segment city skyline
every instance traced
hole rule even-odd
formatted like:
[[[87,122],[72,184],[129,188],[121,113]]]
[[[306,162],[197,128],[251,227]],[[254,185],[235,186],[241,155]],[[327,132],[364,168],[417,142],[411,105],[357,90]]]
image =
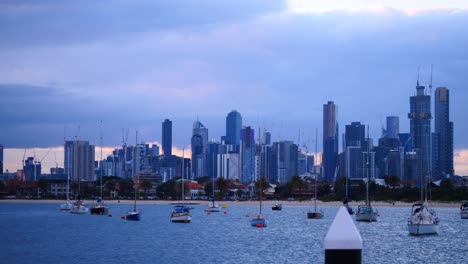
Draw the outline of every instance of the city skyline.
[[[224,135],[224,117],[234,108],[242,114],[243,122],[255,129],[262,127],[271,132],[272,141],[302,139],[312,146],[316,128],[322,131],[322,104],[333,100],[339,107],[338,121],[341,127],[355,121],[370,125],[371,138],[377,139],[386,116],[399,116],[401,131],[409,131],[408,110],[408,96],[414,95],[418,66],[420,66],[420,84],[429,87],[430,69],[434,64],[433,87],[448,87],[451,95],[450,112],[454,128],[454,140],[456,171],[468,172],[468,138],[462,136],[468,127],[464,119],[467,77],[463,70],[468,67],[467,36],[458,33],[468,26],[468,4],[458,1],[439,3],[435,1],[357,1],[347,4],[333,2],[310,5],[310,1],[237,1],[233,3],[184,2],[193,15],[182,13],[178,5],[147,2],[128,6],[124,3],[115,3],[110,10],[115,15],[105,16],[109,9],[102,5],[75,3],[52,4],[45,1],[26,2],[16,1],[3,3],[1,31],[5,37],[0,46],[0,94],[0,123],[2,127],[0,142],[5,148],[5,159],[11,158],[10,149],[19,149],[21,159],[25,148],[62,146],[64,137],[78,136],[96,145],[99,137],[99,119],[104,121],[102,133],[107,146],[121,145],[121,128],[137,128],[144,141],[161,141],[160,123],[167,118],[174,122],[172,146],[188,149],[190,145],[190,130],[197,115],[210,132],[210,138],[218,139]],[[139,16],[122,12],[128,9],[135,11]],[[168,23],[160,23],[159,16]],[[54,161],[53,155],[46,158]]]

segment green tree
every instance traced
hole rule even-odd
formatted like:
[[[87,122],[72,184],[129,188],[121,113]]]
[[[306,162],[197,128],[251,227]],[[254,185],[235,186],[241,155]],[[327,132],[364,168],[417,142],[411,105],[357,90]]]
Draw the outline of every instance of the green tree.
[[[38,187],[43,195],[46,195],[47,193],[48,184],[48,180],[44,178],[40,178],[38,181]]]
[[[212,179],[208,176],[201,176],[203,177],[199,177],[194,180],[197,181],[200,185],[204,185],[208,183],[209,181],[210,183]]]
[[[205,184],[204,188],[205,194],[209,197],[211,197],[213,194],[214,196],[213,183],[214,182],[210,181],[206,183]]]
[[[148,190],[152,188],[152,182],[150,181],[151,180],[145,179],[141,182],[140,186],[144,191],[144,195],[146,196]]]
[[[178,181],[175,186],[176,197],[174,198],[179,199],[183,198],[182,197],[182,184],[184,184],[184,196],[186,196],[190,195],[190,189],[187,182],[185,181]]]
[[[224,199],[228,190],[228,182],[222,177],[221,177],[216,180],[215,185],[216,190],[218,190],[218,195],[217,199],[219,200]]]

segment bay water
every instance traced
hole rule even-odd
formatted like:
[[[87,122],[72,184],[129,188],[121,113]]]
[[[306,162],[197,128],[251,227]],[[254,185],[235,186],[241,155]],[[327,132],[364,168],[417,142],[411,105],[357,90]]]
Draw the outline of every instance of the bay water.
[[[324,263],[324,239],[339,207],[319,207],[325,211],[325,218],[318,220],[306,218],[307,211],[312,208],[308,206],[283,206],[283,211],[272,211],[270,206],[264,207],[264,215],[268,222],[268,228],[251,228],[248,216],[253,217],[258,213],[258,206],[247,204],[230,205],[218,213],[207,214],[203,211],[206,205],[193,205],[192,215],[193,219],[191,224],[171,223],[169,218],[173,205],[143,204],[138,206],[142,211],[142,221],[133,223],[120,218],[133,206],[126,204],[109,204],[111,216],[74,215],[59,211],[59,204],[43,203],[0,203],[0,263],[177,263]],[[419,237],[409,236],[407,229],[407,221],[410,211],[409,207],[377,207],[380,214],[378,221],[373,223],[355,222],[363,240],[363,263],[468,263],[468,220],[460,219],[459,208],[435,208],[440,218],[439,234]]]

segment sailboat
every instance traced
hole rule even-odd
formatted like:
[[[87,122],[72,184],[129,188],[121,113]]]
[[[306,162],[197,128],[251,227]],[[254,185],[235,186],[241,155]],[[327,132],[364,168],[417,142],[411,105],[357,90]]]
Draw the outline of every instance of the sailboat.
[[[137,179],[136,168],[133,170],[135,171],[134,178],[134,208],[128,212],[127,213],[125,219],[129,221],[140,221],[141,219],[141,214],[140,210],[138,210],[136,206],[137,196],[137,189],[138,191],[137,183]],[[136,131],[136,142],[135,149],[137,149],[138,135],[138,131]],[[135,151],[134,158],[135,160],[137,157],[137,151]],[[138,164],[138,162],[135,162],[135,164]]]
[[[78,174],[78,192],[77,201],[73,203],[71,208],[70,211],[71,214],[84,214],[89,212],[89,209],[84,201],[81,200],[81,181],[80,174]]]
[[[462,219],[468,219],[468,201],[466,200],[464,200],[463,202],[462,200],[462,204],[460,208],[460,214]]]
[[[61,204],[60,207],[60,211],[70,211],[72,207],[72,203],[70,203],[69,198],[69,183],[70,177],[68,172],[67,170],[67,188],[66,199],[67,197],[66,203]],[[69,170],[69,165],[67,169],[68,170]],[[69,150],[70,149],[66,150],[69,151]],[[70,155],[67,156],[70,157]]]
[[[185,183],[184,179],[185,177],[184,156],[184,150],[183,148],[182,167],[182,177],[181,181],[182,187],[181,185],[182,197],[182,203],[183,204],[174,206],[174,207],[171,213],[171,222],[178,223],[190,223],[192,219],[191,215],[190,214],[190,207],[184,205],[184,195],[185,197],[184,188]]]
[[[218,203],[216,203],[215,198],[215,187],[214,180],[213,178],[212,184],[213,184],[212,188],[213,192],[212,196],[212,200],[208,205],[208,206],[205,210],[205,212],[220,212],[220,209]]]
[[[438,217],[435,211],[429,208],[429,205],[427,199],[428,194],[427,189],[428,182],[427,177],[423,177],[423,162],[421,157],[422,155],[422,142],[423,138],[421,134],[419,137],[420,141],[420,169],[421,191],[420,195],[421,201],[420,203],[413,204],[410,216],[408,220],[408,230],[410,234],[415,236],[422,235],[437,234],[439,221]],[[430,113],[428,114],[423,111],[423,109],[417,109],[412,114],[417,117],[416,121],[421,122],[430,118]],[[429,120],[429,142],[424,144],[429,144],[429,149],[432,141],[431,135],[430,124]],[[430,172],[430,166],[429,161],[427,165],[428,172]],[[417,83],[419,89],[419,79]],[[432,81],[430,86],[432,88]],[[428,152],[432,155],[431,151]],[[432,79],[432,73],[430,78]]]
[[[366,172],[367,177],[366,186],[366,201],[365,205],[359,205],[355,217],[356,217],[356,221],[365,221],[370,222],[377,221],[378,212],[372,207],[370,202],[369,199],[369,188],[370,176],[369,178],[370,172],[369,173],[370,168],[370,164],[369,161],[370,151],[369,144],[370,146],[369,133],[369,125],[368,127],[368,134],[367,147]]]
[[[315,174],[315,181],[314,186],[315,184],[314,191],[314,209],[313,211],[309,210],[307,214],[307,217],[310,219],[319,219],[323,218],[324,214],[323,211],[318,211],[317,208],[317,187],[318,181],[317,174]],[[314,161],[317,156],[317,128],[316,130],[316,138],[315,142],[316,144],[316,148]],[[314,164],[316,164],[315,161],[314,162]]]
[[[258,190],[259,194],[259,213],[255,218],[251,219],[251,226],[258,227],[267,227],[267,222],[262,213],[262,195],[263,191],[262,186],[262,175],[261,173],[262,169],[261,162],[262,160],[263,146],[261,146],[259,161],[259,186]],[[259,131],[259,138],[260,136],[260,129]],[[260,139],[259,142],[260,144]]]
[[[105,205],[106,204],[102,201],[103,197],[103,192],[102,173],[102,168],[100,168],[100,197],[101,198],[97,199],[97,202],[90,210],[91,215],[108,215],[109,211],[109,207]],[[101,146],[100,147],[100,159],[102,163],[102,134],[101,132],[100,138],[100,142]]]

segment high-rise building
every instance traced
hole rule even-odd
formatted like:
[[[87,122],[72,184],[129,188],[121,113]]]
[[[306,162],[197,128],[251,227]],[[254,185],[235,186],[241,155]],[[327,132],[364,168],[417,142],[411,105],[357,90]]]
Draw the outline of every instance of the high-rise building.
[[[95,180],[94,177],[95,145],[90,145],[88,141],[75,140],[77,141],[66,141],[64,151],[64,162],[65,172],[72,180],[91,181]]]
[[[241,158],[241,181],[246,183],[256,180],[254,179],[255,165],[256,147],[255,143],[254,130],[249,126],[242,128],[241,133],[240,152]]]
[[[161,155],[159,154],[160,150],[159,146],[156,144],[152,144],[151,151],[151,156],[155,157]]]
[[[240,113],[235,110],[234,110],[229,113],[228,114],[226,118],[226,139],[227,143],[233,145],[235,150],[238,151],[239,149],[240,133],[242,126],[242,117]]]
[[[191,177],[193,179],[207,175],[207,170],[206,166],[207,161],[208,139],[208,129],[198,120],[194,122],[193,127],[191,142],[192,158],[192,173]]]
[[[263,144],[267,145],[271,145],[271,133],[267,131],[264,131],[262,140]]]
[[[346,125],[345,130],[345,145],[346,147],[351,146],[360,146],[360,147],[364,146],[365,136],[365,126],[359,122],[353,122],[349,125]]]
[[[274,142],[272,148],[272,154],[271,167],[270,171],[271,175],[270,179],[279,183],[285,183],[289,181],[293,176],[298,175],[298,156],[299,150],[298,146],[291,141],[281,141],[279,142]]]
[[[162,145],[163,155],[167,156],[171,156],[172,154],[172,121],[168,119],[164,119],[166,120],[162,123]]]
[[[3,145],[0,144],[0,174],[3,174],[3,152],[4,148]]]
[[[426,94],[425,93],[425,86],[420,86],[418,81],[416,88],[417,92],[415,96],[410,96],[410,113],[407,115],[410,120],[410,131],[412,136],[413,146],[417,154],[417,159],[420,163],[420,169],[421,167],[419,178],[424,177],[428,177],[430,172],[431,158],[430,152],[431,136],[431,96]]]
[[[34,158],[35,157],[28,157],[24,162],[23,172],[24,172],[25,177],[26,181],[38,181],[41,176],[41,163],[36,161]]]
[[[436,164],[434,164],[434,177],[437,179],[444,179],[448,175],[453,175],[454,171],[453,158],[454,154],[453,145],[453,122],[450,122],[449,107],[449,90],[445,87],[438,87],[435,92],[435,134],[437,138],[437,148],[433,148],[437,150],[436,160]]]
[[[338,135],[337,108],[333,101],[329,101],[328,103],[323,105],[323,152],[322,156],[324,172],[323,179],[328,182],[334,181],[335,171],[337,170],[338,160],[338,145],[339,147]]]
[[[386,121],[386,129],[385,133],[386,138],[395,139],[399,137],[399,117],[397,116],[387,116]]]

